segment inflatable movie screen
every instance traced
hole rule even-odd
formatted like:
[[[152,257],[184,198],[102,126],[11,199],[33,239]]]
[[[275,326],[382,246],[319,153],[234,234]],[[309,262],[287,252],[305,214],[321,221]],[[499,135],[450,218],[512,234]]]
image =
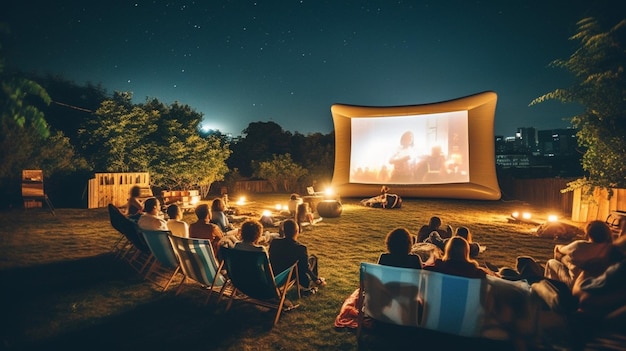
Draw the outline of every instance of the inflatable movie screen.
[[[454,198],[465,199],[496,200],[501,196],[495,169],[494,120],[497,96],[493,91],[448,101],[420,105],[385,107],[375,107],[335,104],[331,108],[335,130],[335,165],[332,186],[342,196],[353,197],[375,195],[382,185],[391,186],[393,192],[405,197]]]

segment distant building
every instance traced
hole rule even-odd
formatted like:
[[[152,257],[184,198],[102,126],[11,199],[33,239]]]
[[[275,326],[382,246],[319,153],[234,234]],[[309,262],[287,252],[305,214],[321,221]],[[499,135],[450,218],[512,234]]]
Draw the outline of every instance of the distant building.
[[[576,129],[559,129],[538,131],[534,128],[518,128],[514,136],[495,136],[495,159],[498,170],[519,177],[542,177],[565,176],[575,176],[582,175],[582,168],[580,164],[581,154],[577,149]]]
[[[539,151],[541,155],[546,157],[565,156],[573,156],[579,154],[577,150],[577,138],[576,136],[577,130],[573,129],[556,129],[550,130],[539,131],[538,135],[539,147]]]

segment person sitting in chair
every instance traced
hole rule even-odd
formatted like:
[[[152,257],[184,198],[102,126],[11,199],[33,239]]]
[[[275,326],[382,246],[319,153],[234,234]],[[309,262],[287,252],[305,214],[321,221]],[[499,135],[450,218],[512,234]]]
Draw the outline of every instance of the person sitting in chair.
[[[248,251],[259,251],[267,253],[266,247],[259,244],[259,240],[261,237],[263,229],[263,226],[258,220],[250,219],[242,223],[240,230],[241,239],[242,241],[236,243],[233,249]]]
[[[586,240],[576,240],[566,245],[555,245],[554,250],[554,258],[550,259],[546,262],[544,274],[546,278],[559,280],[567,285],[570,289],[577,290],[583,279],[600,275],[612,262],[611,261],[613,250],[611,230],[605,222],[597,220],[588,222],[585,229]]]
[[[411,235],[407,229],[403,228],[396,228],[388,233],[385,241],[388,252],[380,255],[378,262],[378,264],[406,268],[422,269],[422,262],[420,256],[411,254],[412,240]]]
[[[314,255],[309,255],[306,246],[297,241],[299,230],[297,223],[292,219],[287,219],[282,224],[282,231],[285,238],[278,238],[271,241],[269,248],[269,256],[271,264],[275,274],[277,274],[292,266],[297,260],[298,264],[298,274],[301,286],[305,289],[309,290],[315,286],[326,286],[325,279],[318,275],[318,258]]]
[[[175,235],[187,238],[189,237],[189,225],[182,220],[183,216],[182,210],[177,204],[172,204],[167,207],[167,213],[169,217],[167,225],[172,234]]]
[[[213,200],[211,206],[211,218],[210,222],[219,226],[223,233],[228,234],[232,234],[236,233],[236,229],[232,225],[229,220],[225,213],[226,209],[226,205],[223,199],[218,197]]]
[[[470,278],[485,278],[487,274],[487,271],[481,268],[475,260],[469,259],[470,247],[468,241],[459,236],[453,236],[447,243],[445,247],[444,257],[435,261],[434,265],[430,266],[424,266],[424,270],[434,271],[446,274],[460,276]]]
[[[196,207],[195,212],[197,217],[197,221],[189,225],[189,237],[193,238],[206,239],[210,240],[215,256],[219,257],[219,242],[225,236],[218,226],[210,222],[211,218],[208,204],[201,204]]]
[[[160,209],[160,201],[155,197],[150,197],[144,201],[144,212],[138,220],[137,223],[140,229],[148,230],[161,231],[165,231],[169,230],[166,222]]]

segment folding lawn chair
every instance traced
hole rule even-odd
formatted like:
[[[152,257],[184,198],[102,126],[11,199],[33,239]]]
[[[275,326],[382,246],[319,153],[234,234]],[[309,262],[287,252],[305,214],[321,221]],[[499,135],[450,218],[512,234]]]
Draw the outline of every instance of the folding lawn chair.
[[[226,309],[230,309],[235,294],[239,292],[246,295],[240,298],[241,301],[277,310],[276,312],[273,325],[276,325],[283,310],[290,310],[299,306],[296,304],[285,307],[286,295],[289,289],[295,286],[298,292],[298,299],[301,297],[299,289],[299,281],[297,269],[297,262],[278,275],[274,275],[267,254],[261,251],[247,251],[222,247],[219,252],[223,258],[223,266],[226,270],[229,280],[233,287],[233,292]]]
[[[205,302],[208,303],[213,292],[219,293],[219,297],[225,294],[230,295],[230,291],[227,290],[226,279],[220,272],[216,258],[213,252],[212,246],[210,241],[206,239],[187,238],[172,235],[168,236],[173,248],[184,276],[183,280],[176,291],[177,296],[186,285],[185,283],[192,280],[200,284],[203,289],[209,293]]]
[[[145,240],[152,253],[154,260],[149,267],[145,277],[147,280],[151,281],[161,287],[163,291],[167,290],[177,273],[181,273],[179,262],[173,249],[172,244],[169,238],[172,234],[170,231],[156,231],[142,230],[142,233]],[[166,279],[166,283],[162,285],[162,279]]]

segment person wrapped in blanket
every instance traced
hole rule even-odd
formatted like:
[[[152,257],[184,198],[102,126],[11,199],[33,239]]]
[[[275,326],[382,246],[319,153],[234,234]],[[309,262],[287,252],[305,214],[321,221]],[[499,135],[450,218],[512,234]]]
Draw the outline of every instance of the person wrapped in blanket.
[[[394,208],[400,208],[402,203],[402,198],[398,195],[389,193],[389,187],[382,185],[379,195],[361,200],[360,204],[364,206],[378,208],[385,208],[389,209]]]

